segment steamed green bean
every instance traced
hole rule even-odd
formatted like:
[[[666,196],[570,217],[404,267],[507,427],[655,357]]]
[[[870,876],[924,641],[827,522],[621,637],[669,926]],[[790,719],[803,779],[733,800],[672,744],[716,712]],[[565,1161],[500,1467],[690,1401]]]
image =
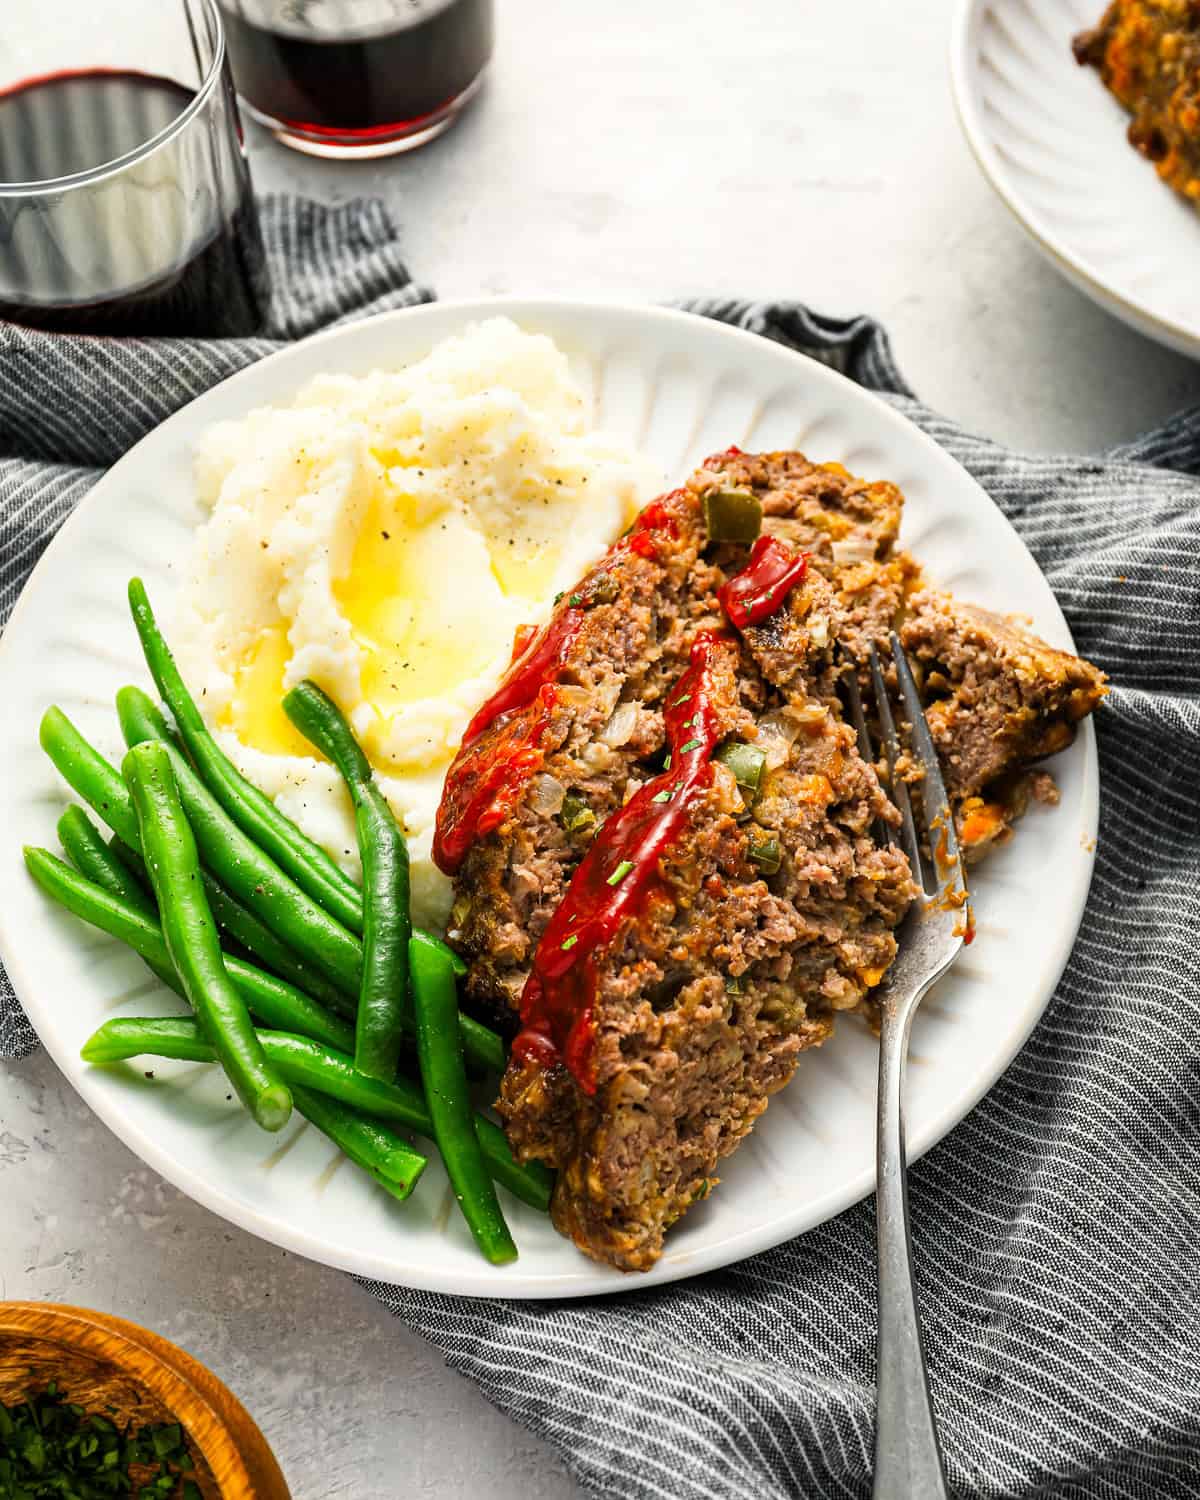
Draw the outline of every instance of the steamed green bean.
[[[240,774],[213,737],[186,686],[156,622],[143,583],[135,577],[127,586],[131,611],[150,673],[206,786],[232,820],[288,874],[305,893],[349,929],[361,933],[364,919],[362,893],[325,851],[276,808],[272,800]]]
[[[428,1159],[416,1151],[393,1130],[382,1122],[361,1115],[327,1095],[292,1084],[293,1101],[300,1113],[339,1147],[347,1157],[394,1197],[402,1202],[410,1195],[428,1163]]]
[[[479,1249],[492,1264],[506,1264],[516,1259],[518,1252],[507,1225],[475,1131],[461,1040],[454,1022],[457,1006],[453,971],[441,956],[426,949],[414,949],[412,960],[412,983],[421,1076],[435,1137],[463,1215]]]
[[[428,1139],[435,1140],[432,1121],[421,1086],[401,1075],[387,1083],[357,1072],[347,1054],[298,1036],[263,1029],[258,1034],[267,1057],[287,1081],[329,1095],[367,1115],[406,1126]],[[194,1021],[188,1018],[115,1018],[103,1024],[84,1045],[80,1054],[87,1062],[108,1063],[146,1054],[195,1061],[212,1061],[215,1055]],[[474,1126],[492,1177],[521,1200],[544,1212],[548,1210],[554,1175],[538,1163],[517,1163],[500,1128],[484,1116],[475,1114]]]
[[[27,846],[24,852],[26,867],[39,886],[52,899],[84,921],[131,947],[176,994],[185,995],[172,964],[156,911],[152,916],[79,874],[48,851]],[[340,1050],[353,1048],[353,1027],[292,985],[235,956],[225,954],[225,968],[254,1017],[268,1027],[304,1035]]]
[[[363,960],[356,1021],[355,1066],[375,1078],[388,1079],[395,1075],[403,1034],[408,995],[408,948],[411,931],[408,851],[405,837],[375,780],[370,763],[336,704],[313,682],[305,681],[288,693],[283,702],[284,711],[304,736],[335,765],[349,792],[355,812],[356,834],[364,872],[363,903]]]
[[[265,1057],[245,1003],[226,971],[215,924],[204,892],[197,847],[180,797],[167,746],[157,741],[131,748],[121,770],[132,795],[143,853],[158,904],[163,934],[172,963],[187,996],[232,1085],[259,1126],[274,1132],[285,1126],[293,1108],[290,1092]]]

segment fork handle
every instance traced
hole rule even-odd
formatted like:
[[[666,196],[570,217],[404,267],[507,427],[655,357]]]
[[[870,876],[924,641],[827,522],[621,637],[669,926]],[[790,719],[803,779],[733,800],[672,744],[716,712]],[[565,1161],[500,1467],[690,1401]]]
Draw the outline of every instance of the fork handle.
[[[877,1411],[874,1488],[874,1500],[949,1500],[919,1330],[911,1253],[903,1104],[903,1093],[908,1037],[919,994],[900,1010],[885,997],[880,1035],[877,1122],[878,1349],[877,1354]]]

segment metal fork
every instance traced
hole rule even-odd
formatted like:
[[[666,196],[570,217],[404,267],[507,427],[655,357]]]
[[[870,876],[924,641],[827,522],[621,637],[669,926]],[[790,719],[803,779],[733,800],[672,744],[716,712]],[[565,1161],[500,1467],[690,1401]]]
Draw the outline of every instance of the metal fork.
[[[878,1500],[947,1500],[948,1494],[920,1336],[911,1253],[903,1100],[905,1067],[911,1023],[920,1001],[960,954],[970,922],[965,876],[940,768],[909,663],[896,633],[891,632],[891,648],[910,746],[920,764],[923,823],[932,858],[923,859],[906,782],[897,772],[901,748],[878,651],[872,646],[869,661],[877,713],[888,764],[891,797],[901,816],[900,838],[919,891],[897,935],[899,950],[882,990],[877,1111],[877,1226],[878,1284],[877,1415],[873,1496]],[[848,701],[863,756],[875,761],[855,672],[846,675]],[[892,830],[881,824],[882,837],[892,841]]]

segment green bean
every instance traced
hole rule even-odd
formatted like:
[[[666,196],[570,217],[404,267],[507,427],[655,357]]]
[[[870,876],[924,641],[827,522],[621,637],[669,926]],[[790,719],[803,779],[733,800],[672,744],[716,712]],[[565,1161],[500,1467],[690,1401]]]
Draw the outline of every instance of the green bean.
[[[467,973],[468,966],[461,956],[445,943],[428,932],[414,927],[412,934],[412,940],[435,949],[444,955],[452,965],[456,978],[460,978]]]
[[[173,745],[183,759],[190,763],[177,735],[162,716],[162,711],[152,697],[137,687],[119,687],[117,691],[117,716],[126,745],[130,748],[146,739],[162,739],[163,744]]]
[[[81,875],[47,851],[26,846],[24,858],[31,875],[47,895],[82,920],[131,947],[177,994],[184,995],[183,987],[173,967],[156,911],[152,916]],[[239,958],[225,954],[225,967],[254,1017],[267,1026],[290,1032],[297,1032],[338,1049],[353,1048],[353,1028],[293,986]]]
[[[414,946],[411,964],[412,988],[421,1076],[436,1139],[461,1210],[479,1249],[492,1264],[506,1264],[516,1259],[518,1253],[506,1223],[473,1126],[473,1118],[460,1034],[456,1025],[457,1003],[453,971],[440,955]]]
[[[84,877],[151,917],[157,917],[157,910],[152,895],[137,878],[133,870],[118,859],[83,810],[72,804],[61,815],[57,827],[60,840],[70,860]]]
[[[128,790],[113,767],[93,748],[59,708],[49,708],[41,723],[40,737],[43,748],[73,790],[96,811],[126,846],[138,847],[139,834]],[[492,1030],[466,1016],[459,1017],[466,1054],[477,1066],[490,1071],[503,1071],[505,1060],[504,1044]],[[428,934],[419,931],[413,934],[417,942],[449,956],[458,967],[465,967],[442,942]],[[357,992],[357,973],[361,963],[361,949],[356,937],[339,929],[353,945],[355,977],[352,985],[338,987],[351,997]],[[177,752],[171,752],[180,782],[187,786],[200,786]],[[313,965],[305,965],[305,981],[298,986],[304,990],[325,988]],[[275,882],[287,880],[259,851],[251,849],[254,857],[251,870],[265,866],[273,873]],[[269,888],[265,882],[259,894],[265,896]],[[196,792],[197,800],[203,795],[202,787]],[[210,800],[215,816],[221,816]]]
[[[282,977],[310,993],[324,1004],[350,1017],[354,1015],[354,1002],[313,967],[298,959],[272,929],[205,872],[206,892],[217,924],[246,951]],[[154,703],[141,689],[130,686],[118,690],[116,704],[122,732],[128,746],[153,740],[172,741],[164,719]]]
[[[130,685],[118,690],[115,700],[124,737],[128,746],[148,740],[161,740],[175,745],[176,750],[181,748],[178,739],[171,731],[160,709],[142,689]]]
[[[352,1058],[337,1050],[281,1031],[263,1030],[258,1034],[267,1057],[287,1081],[332,1097],[369,1116],[403,1125],[432,1141],[434,1136],[431,1116],[420,1086],[401,1075],[391,1083],[372,1079],[354,1069]],[[193,1020],[186,1018],[114,1018],[103,1024],[80,1050],[84,1061],[104,1064],[147,1054],[193,1061],[213,1061],[214,1054]],[[473,1124],[492,1176],[517,1197],[543,1212],[548,1210],[554,1175],[538,1163],[517,1164],[498,1125],[478,1113]]]
[[[82,809],[73,805],[66,809],[58,823],[59,838],[68,857],[82,876],[105,889],[110,895],[127,903],[153,921],[158,915],[154,900],[129,869],[117,859]],[[168,957],[165,963],[147,957],[147,965],[160,981],[172,988],[178,989],[177,977]]]
[[[170,759],[171,748],[157,741],[131,748],[121,768],[133,798],[143,852],[159,908],[163,934],[172,963],[188,999],[218,1055],[229,1081],[258,1124],[271,1132],[281,1129],[291,1115],[291,1093],[267,1062],[245,1004],[225,969],[215,924],[203,888],[197,847],[178,792]]]
[[[129,792],[116,769],[95,750],[57,706],[51,706],[44,715],[39,730],[40,744],[65,780],[93,809],[127,846],[138,849],[140,837],[136,815]]]
[[[269,929],[217,885],[208,891],[216,919],[239,943],[268,966],[341,1013],[353,1016],[356,1010],[346,994],[298,961]],[[118,714],[124,736],[130,745],[149,739],[161,738],[166,726],[152,701],[137,687],[125,687],[117,693]],[[494,1071],[503,1071],[505,1059],[502,1042],[490,1031],[465,1017],[462,1022],[473,1060]],[[400,1039],[396,1037],[390,1062],[386,1058],[373,1076],[390,1077],[395,1071]],[[364,977],[359,992],[358,1012],[360,1029],[368,972],[379,973],[361,959]],[[381,796],[378,817],[385,816],[402,848],[404,839]],[[430,935],[422,933],[419,940],[448,954],[452,951]],[[392,980],[394,994],[403,997],[407,989],[406,976]],[[377,919],[372,924],[373,932],[390,925]],[[370,776],[370,766],[362,756],[362,766]],[[465,970],[465,965],[454,955],[455,964]],[[363,947],[369,955],[371,946],[368,940]],[[405,874],[407,874],[407,853],[404,849]],[[376,958],[380,956],[380,945],[376,943]],[[386,973],[381,985],[387,985]],[[407,908],[406,896],[401,903]]]
[[[207,891],[218,921],[238,943],[269,966],[331,1007],[351,1016],[356,1012],[351,998],[313,972],[311,967],[297,962],[265,925],[214,882]],[[118,715],[127,746],[153,739],[170,738],[165,721],[150,698],[137,687],[125,687],[116,696]],[[457,975],[465,974],[467,965],[452,949],[429,933],[418,931],[415,935],[423,942],[437,947],[451,957]],[[140,862],[140,857],[126,847],[122,855],[127,863]],[[503,1069],[504,1061],[502,1048],[498,1068]]]
[[[499,1074],[504,1072],[507,1062],[507,1051],[503,1039],[494,1031],[472,1018],[460,1012],[458,1022],[465,1056],[472,1065],[488,1073]],[[414,946],[437,955],[441,962],[446,962],[448,951],[444,945],[425,942],[425,933],[415,932],[410,943],[410,965]],[[411,1013],[405,1024],[410,1024]]]
[[[177,1060],[211,1063],[217,1060],[215,1050],[194,1019],[186,1017],[151,1017],[121,1018],[107,1020],[80,1048],[81,1059],[94,1064],[105,1064],[143,1055],[150,1055]]]
[[[128,686],[118,692],[116,701],[123,734],[128,746],[149,739],[164,739],[173,743],[173,737],[161,713],[151,699],[142,690]],[[467,964],[453,949],[430,933],[415,928],[413,935],[421,941],[437,947],[451,959],[456,976],[462,977],[467,971]],[[271,804],[277,815],[299,838],[304,839],[305,835]],[[361,894],[351,881],[351,887],[360,901],[360,910],[353,930],[361,932],[362,927]],[[138,857],[124,844],[118,852],[127,862]],[[327,907],[335,917],[337,912]],[[259,795],[257,788],[252,789]]]
[[[116,830],[123,861],[135,870],[140,857],[131,846],[137,839],[136,819],[128,791],[113,768],[82,737],[60,710],[50,709],[42,722],[42,744],[70,784]],[[353,1004],[310,966],[299,962],[271,930],[225,891],[208,872],[203,872],[206,894],[219,925],[249,953],[329,1005],[353,1015]],[[124,708],[123,727],[128,724],[133,741],[160,737],[152,731],[156,722],[165,731],[165,723],[146,695],[135,689],[125,689],[118,696],[118,713]]]
[[[417,1152],[394,1131],[382,1123],[363,1116],[326,1095],[292,1084],[294,1102],[301,1114],[338,1145],[345,1155],[399,1201],[404,1201],[411,1193],[428,1163],[427,1158]]]
[[[175,747],[155,738],[142,742],[161,744],[169,757],[187,817],[206,866],[221,884],[269,928],[300,959],[312,964],[349,996],[357,993],[362,952],[357,938],[309,898],[228,817]],[[126,721],[133,732],[137,730],[125,697]]]
[[[113,856],[124,865],[135,878],[145,891],[149,892],[149,878],[140,854],[124,842],[115,832],[108,839],[107,846]]]
[[[272,800],[239,773],[215,741],[186,686],[156,622],[142,580],[135,578],[128,585],[130,607],[150,673],[206,786],[233,821],[268,854],[316,902],[351,930],[362,933],[364,920],[362,893],[325,851],[276,808]]]
[[[171,728],[161,710],[151,697],[140,688],[131,685],[119,690],[116,696],[118,715],[124,731],[124,723],[121,712],[121,700],[123,695],[129,695],[133,711],[133,718],[138,727],[138,742],[149,739],[161,740],[170,744],[191,764],[187,751],[180,738]]]
[[[227,892],[214,878],[203,872],[206,892],[217,924],[250,956],[257,959],[270,970],[310,994],[331,1010],[353,1019],[355,1012],[354,1001],[312,966],[297,960],[288,947],[256,916]]]
[[[355,1063],[358,1070],[378,1079],[390,1079],[396,1072],[403,1032],[408,988],[408,945],[411,932],[408,852],[405,838],[373,776],[371,765],[337,706],[314,682],[305,680],[285,696],[282,707],[294,725],[336,767],[346,785],[354,807],[357,839],[363,867],[363,965],[357,1007]]]

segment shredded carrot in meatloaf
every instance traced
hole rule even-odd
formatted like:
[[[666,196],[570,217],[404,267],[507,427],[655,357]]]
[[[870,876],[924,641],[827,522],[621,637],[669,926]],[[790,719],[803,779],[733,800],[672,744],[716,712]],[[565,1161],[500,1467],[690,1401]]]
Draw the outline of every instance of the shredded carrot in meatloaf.
[[[1113,0],[1096,29],[1079,34],[1073,44],[1079,64],[1095,66],[1106,86],[1133,116],[1128,132],[1130,143],[1154,164],[1161,179],[1200,208],[1200,0]]]

